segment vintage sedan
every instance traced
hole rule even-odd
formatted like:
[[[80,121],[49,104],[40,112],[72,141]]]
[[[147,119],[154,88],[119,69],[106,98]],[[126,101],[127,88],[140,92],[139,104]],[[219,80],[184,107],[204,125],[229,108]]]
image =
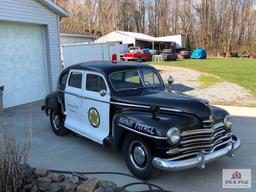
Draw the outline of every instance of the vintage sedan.
[[[161,54],[163,62],[164,61],[175,61],[177,58],[177,56],[173,49],[164,49],[162,53]]]
[[[90,139],[96,142],[110,147],[116,150],[121,149],[123,152],[125,160],[130,171],[136,176],[145,179],[151,177],[158,169],[171,171],[186,169],[194,167],[204,168],[205,164],[226,155],[233,156],[235,151],[240,147],[240,139],[231,132],[232,120],[227,111],[210,105],[207,101],[189,96],[172,92],[165,85],[158,71],[149,65],[130,62],[121,62],[113,63],[109,61],[96,61],[74,65],[63,70],[59,77],[56,91],[46,96],[45,103],[42,108],[49,117],[52,128],[55,134],[62,136],[71,131]],[[172,77],[168,83],[172,83]]]

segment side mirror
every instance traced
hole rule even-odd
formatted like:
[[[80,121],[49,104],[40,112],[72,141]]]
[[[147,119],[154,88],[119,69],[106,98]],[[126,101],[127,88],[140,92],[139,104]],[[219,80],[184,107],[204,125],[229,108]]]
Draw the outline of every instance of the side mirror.
[[[100,94],[102,97],[106,95],[107,94],[106,90],[102,89],[104,90],[100,90]]]
[[[168,78],[168,85],[171,87],[174,82],[174,78],[170,75]]]

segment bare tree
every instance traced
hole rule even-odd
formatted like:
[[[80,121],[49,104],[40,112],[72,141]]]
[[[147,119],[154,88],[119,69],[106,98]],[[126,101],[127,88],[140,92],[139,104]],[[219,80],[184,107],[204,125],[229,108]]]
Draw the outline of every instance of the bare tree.
[[[191,0],[54,0],[70,12],[72,16],[62,19],[61,24],[83,29],[91,33],[105,34],[114,30],[120,30],[140,32],[155,36],[163,36],[168,35],[183,34],[188,36],[188,44],[190,48],[203,47],[210,51],[214,52],[218,50],[232,51],[233,49],[251,51],[255,49],[256,35],[256,2],[253,0],[199,0],[195,1]]]

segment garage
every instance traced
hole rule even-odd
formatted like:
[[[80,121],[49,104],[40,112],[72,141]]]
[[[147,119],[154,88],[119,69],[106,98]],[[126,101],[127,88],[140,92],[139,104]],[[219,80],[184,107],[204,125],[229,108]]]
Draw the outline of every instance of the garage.
[[[39,25],[34,25],[11,23],[0,23],[0,51],[1,55],[0,66],[0,85],[4,85],[5,88],[4,93],[4,106],[7,108],[31,102],[37,101],[44,98],[47,93],[48,93],[49,89],[47,66],[44,32],[43,26]]]
[[[1,57],[0,64],[0,86],[4,86],[3,97],[3,108],[8,108],[25,104],[41,100],[51,91],[56,90],[56,81],[61,70],[60,61],[60,38],[59,34],[60,28],[60,21],[61,17],[68,16],[68,13],[61,7],[50,0],[22,0],[18,1],[14,0],[0,0],[0,53]]]

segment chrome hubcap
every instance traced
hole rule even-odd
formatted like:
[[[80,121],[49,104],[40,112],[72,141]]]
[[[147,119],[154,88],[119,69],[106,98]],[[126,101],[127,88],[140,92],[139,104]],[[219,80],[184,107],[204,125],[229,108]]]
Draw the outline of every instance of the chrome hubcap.
[[[140,165],[144,165],[142,164],[145,162],[145,158],[146,159],[144,150],[139,146],[135,147],[135,148],[133,152],[134,159],[136,162],[137,163]]]
[[[60,123],[60,118],[54,111],[52,115],[53,115],[53,122],[55,129],[59,129]]]
[[[135,167],[140,170],[144,170],[146,167],[147,163],[148,155],[144,146],[140,141],[134,141],[130,144],[129,149],[129,156],[132,163],[134,167]]]

